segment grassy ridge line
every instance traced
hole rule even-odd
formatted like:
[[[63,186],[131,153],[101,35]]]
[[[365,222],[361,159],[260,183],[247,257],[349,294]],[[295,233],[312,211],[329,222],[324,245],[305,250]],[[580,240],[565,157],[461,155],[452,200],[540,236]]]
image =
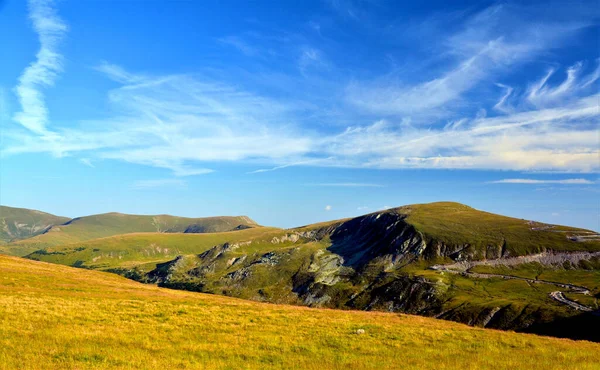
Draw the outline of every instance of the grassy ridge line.
[[[158,367],[171,368],[258,368],[355,369],[373,368],[434,369],[597,369],[598,344],[473,328],[460,324],[415,316],[368,312],[326,310],[258,303],[223,297],[163,289],[137,283],[114,275],[4,256],[0,256],[0,369],[101,368],[153,369]],[[365,329],[365,335],[354,334],[358,328]]]
[[[103,214],[83,217],[74,219],[63,225],[54,226],[46,233],[12,243],[4,247],[4,250],[14,255],[24,255],[39,249],[53,246],[70,244],[83,241],[123,234],[139,232],[157,232],[182,233],[186,231],[194,233],[224,232],[234,230],[239,226],[246,227],[255,227],[259,225],[245,216],[224,216],[200,218],[188,218],[165,215],[152,216],[140,215],[131,215],[116,213]]]
[[[0,206],[0,243],[5,243],[20,239],[32,237],[43,232],[49,227],[67,222],[70,218],[58,216],[40,211],[27,209],[4,206]]]
[[[410,223],[430,241],[440,242],[450,245],[470,245],[473,250],[482,250],[489,246],[503,246],[510,257],[543,252],[547,250],[564,251],[595,251],[600,250],[600,241],[576,242],[568,240],[567,236],[588,233],[592,231],[583,229],[565,226],[544,224],[500,215],[478,210],[460,203],[450,202],[437,202],[433,203],[410,205],[389,210],[406,216],[406,222]]]

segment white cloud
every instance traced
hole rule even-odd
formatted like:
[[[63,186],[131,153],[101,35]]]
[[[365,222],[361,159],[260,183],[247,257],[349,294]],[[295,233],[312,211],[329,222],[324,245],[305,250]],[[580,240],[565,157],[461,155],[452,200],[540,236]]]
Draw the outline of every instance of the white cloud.
[[[513,111],[512,107],[507,107],[506,105],[507,101],[512,94],[514,90],[512,87],[503,84],[497,83],[496,85],[504,89],[505,91],[504,95],[502,96],[498,102],[494,105],[494,109],[506,113],[512,113]]]
[[[322,183],[306,184],[310,186],[331,187],[383,187],[383,185],[371,183],[359,183],[346,182],[342,183]]]
[[[62,70],[62,55],[58,53],[57,47],[67,30],[67,26],[56,13],[52,0],[29,0],[29,17],[33,24],[34,29],[38,35],[40,43],[40,48],[36,56],[36,61],[26,68],[21,76],[15,90],[21,106],[21,111],[14,115],[14,120],[32,132],[43,135],[49,134],[46,127],[48,123],[48,111],[44,99],[42,88],[53,86],[57,76]]]
[[[369,207],[365,206],[360,206],[356,208],[358,209],[357,210],[361,211],[369,209]]]
[[[110,92],[108,96],[118,115],[102,121],[86,121],[85,128],[55,129],[52,136],[5,132],[12,144],[4,148],[3,155],[31,152],[49,152],[57,156],[88,152],[87,157],[114,159],[172,170],[178,176],[209,173],[204,163],[240,161],[271,164],[275,167],[252,171],[258,173],[299,165],[380,168],[442,168],[593,172],[600,170],[596,120],[600,115],[596,105],[600,94],[582,97],[541,109],[530,109],[493,117],[460,117],[443,127],[422,128],[409,125],[396,125],[387,120],[380,120],[370,125],[350,127],[342,132],[321,133],[299,128],[294,123],[296,107],[292,102],[282,102],[260,96],[220,83],[183,75],[149,77],[132,74],[118,68],[105,68],[111,76],[124,82],[123,86]]]
[[[585,92],[600,76],[600,62],[596,70],[585,76],[581,76],[583,67],[583,62],[578,62],[566,69],[566,76],[562,82],[554,87],[550,86],[548,82],[551,76],[556,73],[556,69],[551,69],[537,82],[529,87],[528,91],[527,100],[534,105],[538,107],[546,107],[554,104],[558,102],[564,102],[574,98]]]
[[[326,205],[325,207],[325,211],[330,211],[332,208],[332,206],[330,205]]]
[[[219,38],[218,41],[224,44],[232,46],[237,49],[244,54],[248,56],[255,56],[259,54],[259,51],[254,47],[244,41],[240,38],[236,36],[226,36],[228,37]]]
[[[170,170],[176,177],[210,173],[212,166],[222,162],[240,162],[257,166],[251,173],[261,173],[297,166],[330,166],[354,168],[380,168],[481,169],[560,172],[600,172],[598,140],[598,104],[597,81],[600,75],[600,65],[593,72],[583,63],[577,63],[568,69],[563,82],[550,87],[550,76],[528,86],[509,86],[498,82],[497,74],[553,46],[586,22],[578,22],[558,27],[523,22],[524,29],[515,28],[503,6],[490,8],[466,23],[459,32],[446,38],[443,50],[455,63],[415,82],[392,81],[387,75],[373,81],[352,83],[331,114],[330,121],[352,122],[352,126],[328,125],[318,114],[324,111],[319,101],[309,103],[279,97],[293,94],[263,95],[238,83],[229,83],[227,71],[213,74],[176,74],[156,75],[133,72],[109,63],[102,63],[96,69],[121,85],[108,92],[111,116],[103,119],[85,119],[68,128],[50,123],[39,87],[52,84],[60,68],[60,58],[54,48],[67,29],[46,1],[32,2],[32,18],[39,32],[43,50],[53,51],[52,58],[39,53],[37,62],[27,69],[17,87],[32,88],[34,99],[20,99],[28,118],[21,123],[30,130],[3,130],[3,156],[24,153],[50,153],[57,157],[76,155],[92,162],[98,159],[112,159]],[[488,106],[472,107],[482,113],[450,114],[463,95],[484,82],[503,88]],[[318,49],[306,47],[301,56],[311,63],[322,63],[324,58]],[[374,187],[378,184],[348,182],[313,184],[319,186]],[[347,99],[365,109],[358,114],[343,103]],[[443,110],[444,119],[433,114],[426,120],[413,117]],[[294,79],[285,77],[272,84],[289,86]],[[338,93],[320,92],[331,101],[344,93],[331,90]],[[388,114],[402,114],[398,117],[380,118]],[[329,85],[339,85],[335,79]]]
[[[95,168],[95,167],[92,162],[89,158],[81,158],[80,157],[79,162],[89,167]]]
[[[132,186],[132,188],[137,189],[146,189],[164,187],[176,187],[181,188],[187,186],[187,182],[183,180],[177,179],[154,179],[150,180],[140,180],[135,182]]]
[[[526,111],[503,116],[473,119],[461,125],[459,129],[413,129],[406,132],[397,130],[387,121],[379,121],[370,126],[350,128],[333,139],[329,146],[338,156],[347,158],[349,167],[353,163],[351,158],[360,158],[363,167],[390,168],[431,168],[541,170],[567,170],[589,172],[600,170],[598,158],[600,152],[597,143],[597,126],[594,122],[600,114],[597,108],[598,95],[593,95],[560,107]]]
[[[348,102],[365,111],[385,115],[397,115],[404,114],[432,116],[437,113],[445,115],[468,103],[460,101],[464,94],[483,82],[518,64],[531,59],[548,48],[560,45],[577,31],[592,24],[583,17],[577,22],[545,23],[531,18],[536,12],[513,6],[500,5],[490,7],[476,14],[465,22],[460,31],[445,37],[445,41],[436,53],[436,57],[443,55],[448,58],[453,57],[452,67],[441,69],[434,78],[422,78],[420,83],[414,83],[415,73],[409,75],[390,73],[371,80],[353,82],[348,85],[346,95]],[[563,89],[569,89],[567,84]]]
[[[330,157],[328,158],[324,158],[312,159],[290,163],[273,167],[272,168],[260,169],[248,172],[248,174],[254,174],[259,173],[270,172],[291,167],[306,165],[318,165],[319,163],[323,163],[334,158]]]
[[[98,69],[124,86],[109,92],[109,99],[119,114],[104,121],[87,121],[84,128],[57,129],[52,137],[28,135],[13,132],[8,135],[19,144],[10,146],[3,151],[4,155],[28,152],[49,152],[59,157],[76,152],[94,151],[98,157],[170,169],[178,176],[209,173],[210,169],[197,166],[198,162],[221,161],[235,161],[253,158],[258,161],[268,163],[288,161],[295,156],[300,158],[310,150],[311,138],[296,134],[294,126],[288,124],[290,113],[295,107],[214,81],[210,81],[187,75],[173,75],[154,77],[132,74],[119,67],[104,63]]]
[[[494,181],[489,182],[492,183],[498,183],[519,184],[532,184],[536,185],[541,184],[566,184],[571,185],[594,184],[595,182],[586,179],[580,178],[573,179],[549,180],[527,179],[505,179]]]
[[[316,48],[310,47],[304,47],[301,52],[298,62],[299,69],[303,74],[306,73],[309,68],[326,68],[329,64],[324,57],[322,52]]]

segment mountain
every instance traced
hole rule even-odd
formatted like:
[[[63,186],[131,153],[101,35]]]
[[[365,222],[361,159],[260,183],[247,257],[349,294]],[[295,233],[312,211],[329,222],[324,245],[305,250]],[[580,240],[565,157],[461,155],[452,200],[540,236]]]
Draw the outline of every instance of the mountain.
[[[415,316],[385,313],[313,309],[246,301],[225,297],[164,289],[139,283],[111,274],[33,261],[0,255],[0,330],[3,334],[0,349],[0,368],[63,369],[130,368],[141,369],[172,368],[234,368],[255,369],[278,368],[329,369],[376,369],[391,368],[414,369],[564,369],[568,368],[593,369],[597,364],[600,344],[475,328],[451,322]]]
[[[13,242],[3,247],[8,254],[19,255],[24,255],[46,247],[72,243],[121,234],[142,232],[177,233],[205,233],[222,232],[250,228],[259,226],[256,222],[245,216],[230,216],[195,218],[189,218],[166,215],[131,215],[119,213],[108,213],[75,218],[66,222],[46,228],[42,234],[26,239]]]
[[[593,312],[599,308],[600,288],[600,237],[592,231],[507,217],[480,211],[459,203],[439,202],[400,207],[345,220],[334,221],[285,230],[266,228],[230,233],[217,233],[204,236],[162,235],[126,235],[40,250],[27,257],[32,259],[115,272],[133,279],[172,288],[213,293],[254,300],[321,307],[402,312],[447,319],[477,326],[539,333],[600,341],[600,330],[589,330],[600,322]]]
[[[5,206],[0,206],[0,242],[6,243],[31,237],[43,233],[53,226],[65,223],[70,220],[70,218],[57,216],[39,211],[21,208],[17,208]]]

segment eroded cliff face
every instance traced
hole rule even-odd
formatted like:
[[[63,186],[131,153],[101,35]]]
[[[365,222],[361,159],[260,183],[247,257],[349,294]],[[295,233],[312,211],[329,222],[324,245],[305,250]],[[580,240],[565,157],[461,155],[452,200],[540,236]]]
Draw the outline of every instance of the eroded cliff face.
[[[405,220],[403,215],[390,212],[363,216],[348,221],[309,230],[290,230],[266,242],[249,241],[241,243],[217,245],[202,254],[181,256],[172,261],[158,265],[154,271],[130,275],[138,280],[155,283],[165,287],[221,294],[254,300],[322,307],[379,310],[426,315],[463,322],[468,324],[502,329],[521,330],[536,324],[551,321],[554,313],[537,306],[519,308],[507,303],[495,305],[482,305],[454,301],[453,288],[443,280],[411,274],[409,269],[416,264],[431,265],[435,261],[457,262],[501,258],[505,256],[503,241],[485,248],[475,248],[470,245],[449,245],[426,237]]]

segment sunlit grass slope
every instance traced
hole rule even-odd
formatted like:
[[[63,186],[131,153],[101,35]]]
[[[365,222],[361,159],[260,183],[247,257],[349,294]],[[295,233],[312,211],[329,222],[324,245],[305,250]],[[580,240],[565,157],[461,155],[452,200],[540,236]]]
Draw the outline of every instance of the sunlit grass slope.
[[[450,322],[414,316],[372,312],[340,311],[265,304],[217,296],[163,289],[134,282],[115,275],[5,256],[0,256],[0,369],[51,369],[124,368],[128,369],[225,368],[386,369],[598,369],[599,344],[474,328]],[[364,334],[355,334],[358,329],[366,330]]]
[[[245,216],[226,216],[199,218],[188,218],[165,215],[152,216],[148,215],[130,215],[118,213],[109,213],[76,218],[66,224],[53,227],[46,233],[12,243],[4,247],[6,253],[17,255],[24,255],[40,249],[52,246],[62,245],[99,238],[128,233],[141,232],[180,233],[207,233],[231,231],[240,228],[253,227],[258,226],[254,221]]]
[[[478,210],[463,204],[452,202],[437,202],[433,203],[410,205],[391,210],[406,215],[406,222],[412,225],[428,239],[450,245],[469,245],[472,250],[483,249],[489,246],[504,246],[508,255],[515,256],[542,252],[547,250],[562,251],[600,250],[600,240],[581,243],[568,241],[567,236],[594,233],[589,230],[580,229],[566,226],[545,224],[499,215]]]

